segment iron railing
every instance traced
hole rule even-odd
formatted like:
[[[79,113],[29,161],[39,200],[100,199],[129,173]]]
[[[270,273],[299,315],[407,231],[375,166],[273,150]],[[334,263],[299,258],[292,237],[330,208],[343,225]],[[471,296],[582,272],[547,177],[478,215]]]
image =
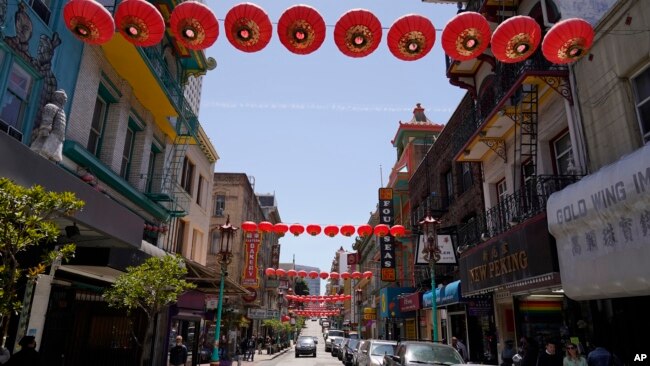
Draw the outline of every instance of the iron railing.
[[[552,193],[562,190],[567,186],[580,180],[582,176],[574,175],[539,175],[519,190],[505,197],[496,205],[487,210],[483,215],[470,219],[467,223],[459,227],[458,231],[459,247],[470,247],[507,231],[514,226],[545,211],[548,198]]]

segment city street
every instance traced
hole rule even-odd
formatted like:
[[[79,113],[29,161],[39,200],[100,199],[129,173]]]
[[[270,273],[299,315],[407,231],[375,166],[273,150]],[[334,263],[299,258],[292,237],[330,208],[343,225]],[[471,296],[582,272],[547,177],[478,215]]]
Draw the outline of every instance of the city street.
[[[331,366],[339,366],[343,364],[336,357],[332,357],[330,353],[325,351],[325,342],[322,336],[321,328],[317,321],[307,320],[301,334],[303,336],[316,336],[318,340],[317,349],[317,357],[315,358],[308,356],[300,356],[299,358],[295,358],[294,348],[292,347],[283,354],[273,359],[269,359],[264,356],[258,360],[256,356],[255,362],[242,362],[242,365],[249,365],[272,366],[278,365],[289,366],[298,365]]]

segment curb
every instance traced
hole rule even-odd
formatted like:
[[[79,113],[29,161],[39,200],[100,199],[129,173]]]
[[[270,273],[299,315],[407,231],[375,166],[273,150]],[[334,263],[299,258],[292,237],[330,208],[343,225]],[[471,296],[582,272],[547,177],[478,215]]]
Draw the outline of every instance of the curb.
[[[283,350],[279,352],[278,352],[271,357],[270,360],[272,360],[288,352],[291,348],[292,347],[288,347]]]

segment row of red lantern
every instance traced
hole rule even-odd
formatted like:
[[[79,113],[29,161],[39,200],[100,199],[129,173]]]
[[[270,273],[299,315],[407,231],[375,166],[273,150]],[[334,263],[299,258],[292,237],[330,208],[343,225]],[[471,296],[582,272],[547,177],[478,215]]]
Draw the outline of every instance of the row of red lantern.
[[[294,313],[293,314],[300,316],[305,316],[309,317],[314,316],[332,316],[340,314],[340,312],[335,310],[323,311],[308,311],[296,310],[292,312]]]
[[[306,232],[313,236],[321,234],[321,232],[330,237],[333,237],[339,234],[349,237],[356,233],[360,236],[365,237],[373,234],[381,237],[389,234],[396,237],[400,237],[405,235],[406,231],[405,227],[401,225],[397,225],[389,226],[385,224],[379,224],[374,227],[368,224],[361,225],[358,227],[351,225],[342,225],[340,228],[335,225],[328,225],[323,228],[321,225],[315,224],[302,225],[300,224],[293,224],[289,225],[284,223],[273,224],[267,221],[263,221],[258,224],[251,221],[247,221],[242,223],[241,227],[244,232],[253,232],[258,231],[264,233],[274,233],[282,236],[288,232],[292,233],[294,236],[298,236]]]
[[[303,270],[297,271],[292,269],[288,270],[280,269],[268,268],[264,271],[267,276],[292,277],[299,277],[303,278],[308,277],[312,279],[320,278],[325,279],[330,278],[335,280],[340,278],[345,280],[350,279],[372,278],[373,274],[371,271],[366,271],[362,273],[358,271],[355,271],[351,273],[347,272],[340,273],[334,272],[319,272],[313,271],[307,272]]]
[[[329,295],[325,296],[303,295],[286,295],[286,299],[299,302],[335,302],[349,300],[352,298],[351,295]]]
[[[537,48],[542,38],[540,25],[532,18],[527,16],[514,16],[501,23],[492,34],[488,22],[481,14],[473,12],[463,12],[450,20],[443,30],[442,45],[446,53],[455,60],[463,61],[475,58],[485,51],[491,41],[493,55],[502,62],[511,63],[526,60]],[[151,46],[159,43],[164,34],[165,26],[163,17],[153,5],[145,0],[126,0],[120,3],[115,14],[115,24],[109,12],[96,0],[71,0],[64,8],[64,18],[67,26],[79,39],[92,44],[101,44],[110,40],[116,28],[128,40],[137,46]],[[308,54],[317,50],[324,42],[326,25],[322,17],[315,9],[305,5],[296,5],[286,10],[280,17],[277,30],[281,43],[290,51],[297,54]],[[195,1],[186,1],[175,7],[170,18],[171,32],[182,45],[191,49],[205,49],[215,42],[219,33],[217,18],[207,6]],[[335,25],[334,36],[335,42],[340,51],[349,57],[361,57],[369,55],[377,49],[382,37],[382,27],[376,16],[368,10],[354,9],[344,14]],[[227,13],[225,21],[226,35],[230,43],[239,50],[246,52],[255,52],[264,48],[270,41],[272,33],[272,25],[266,12],[255,4],[243,3],[234,7]],[[592,45],[594,32],[590,24],[582,19],[573,18],[554,24],[544,39],[542,50],[547,60],[560,64],[572,62],[586,54]],[[391,27],[387,36],[389,50],[399,59],[410,61],[423,57],[432,49],[436,36],[435,28],[427,18],[414,14],[410,14],[398,19]]]
[[[146,224],[144,224],[144,230],[150,232],[158,232],[165,233],[168,231],[168,227],[166,226],[161,226]]]
[[[481,14],[472,12],[463,12],[450,20],[443,31],[442,38],[442,46],[445,52],[453,59],[463,61],[475,58],[485,51],[491,40],[491,50],[496,59],[505,63],[514,63],[522,61],[531,56],[537,49],[542,39],[542,33],[540,25],[530,16],[514,16],[501,23],[492,34],[488,22]],[[571,18],[557,23],[548,31],[542,44],[542,52],[549,61],[558,64],[566,64],[576,61],[587,53],[592,46],[594,35],[593,27],[583,19]]]

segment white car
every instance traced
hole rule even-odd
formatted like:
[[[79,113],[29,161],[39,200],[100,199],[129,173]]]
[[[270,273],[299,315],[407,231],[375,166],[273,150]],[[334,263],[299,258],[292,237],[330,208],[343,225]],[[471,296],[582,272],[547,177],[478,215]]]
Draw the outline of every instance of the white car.
[[[330,352],[332,351],[332,347],[334,340],[339,339],[343,339],[343,337],[342,336],[328,335],[328,336],[325,342],[325,350],[326,352]]]

